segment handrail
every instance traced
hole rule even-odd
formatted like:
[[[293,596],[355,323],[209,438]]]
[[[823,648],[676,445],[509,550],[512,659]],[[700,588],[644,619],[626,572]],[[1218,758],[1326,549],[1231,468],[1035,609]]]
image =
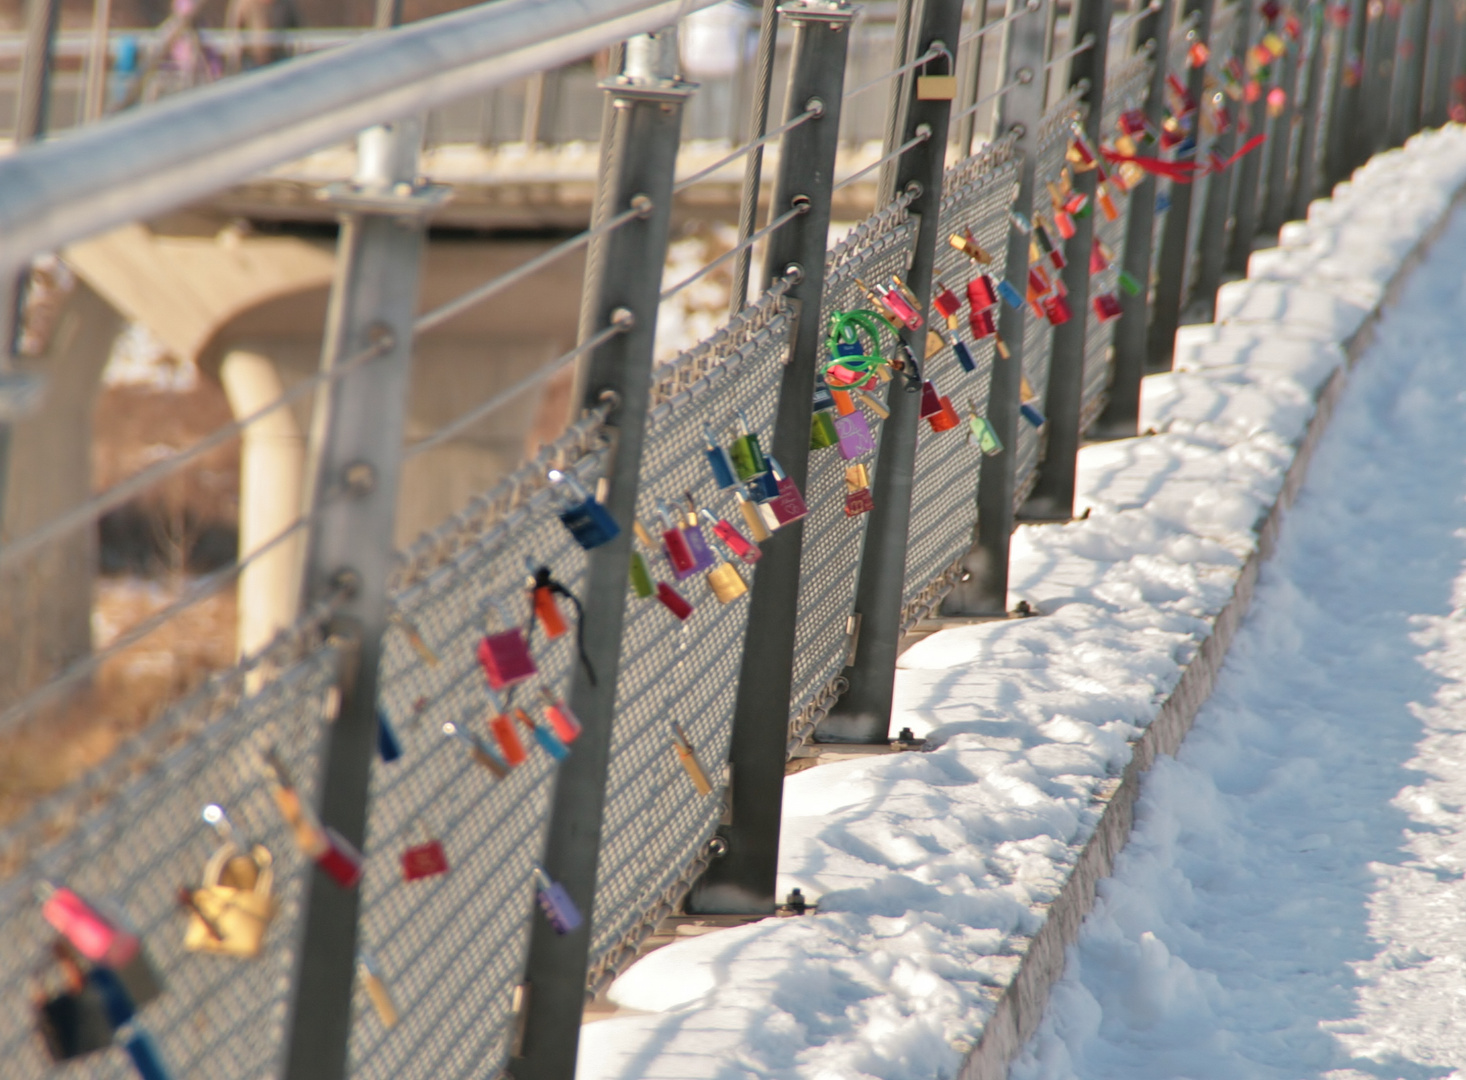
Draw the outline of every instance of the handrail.
[[[86,236],[178,206],[382,122],[415,113],[580,58],[628,37],[669,25],[715,0],[499,0],[388,31],[368,34],[355,43],[226,80],[144,109],[122,114],[0,160],[0,274],[14,272],[32,258]]]

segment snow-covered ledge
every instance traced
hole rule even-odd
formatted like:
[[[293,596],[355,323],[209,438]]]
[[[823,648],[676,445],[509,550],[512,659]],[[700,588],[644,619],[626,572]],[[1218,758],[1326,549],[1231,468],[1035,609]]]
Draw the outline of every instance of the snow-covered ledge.
[[[627,971],[610,990],[618,1005],[641,1013],[593,1023],[583,1030],[579,1080],[806,1078],[810,1080],[996,1080],[1036,1028],[1065,954],[1128,833],[1140,777],[1158,755],[1174,752],[1206,697],[1352,362],[1368,343],[1375,319],[1466,190],[1466,130],[1451,126],[1375,159],[1283,231],[1280,248],[1254,254],[1248,279],[1222,288],[1217,322],[1178,333],[1175,371],[1145,380],[1141,423],[1153,436],[1087,447],[1081,454],[1079,507],[1090,517],[1066,525],[1024,526],[1015,537],[1011,596],[1035,604],[1045,617],[950,629],[926,639],[902,656],[895,721],[931,738],[935,750],[832,763],[788,778],[780,891],[797,885],[820,902],[820,915],[760,922],[664,947]]]

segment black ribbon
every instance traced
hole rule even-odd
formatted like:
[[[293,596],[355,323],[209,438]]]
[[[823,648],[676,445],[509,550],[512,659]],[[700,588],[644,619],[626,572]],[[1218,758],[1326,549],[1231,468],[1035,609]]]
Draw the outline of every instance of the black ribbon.
[[[596,675],[584,645],[584,611],[582,603],[569,588],[552,576],[551,569],[546,565],[540,565],[533,572],[532,588],[536,591],[541,588],[548,589],[553,595],[566,597],[574,606],[576,611],[576,641],[579,658],[585,669],[589,680],[592,686],[598,685]],[[531,612],[531,629],[535,617]]]

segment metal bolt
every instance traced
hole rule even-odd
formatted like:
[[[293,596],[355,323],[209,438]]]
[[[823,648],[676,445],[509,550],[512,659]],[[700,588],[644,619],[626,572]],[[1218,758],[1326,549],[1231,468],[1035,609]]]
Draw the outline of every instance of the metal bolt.
[[[710,858],[718,859],[724,857],[729,850],[729,846],[725,838],[715,834],[707,843],[707,852]]]
[[[611,312],[609,319],[610,324],[624,334],[636,326],[636,318],[632,311],[624,307],[618,307]]]
[[[812,97],[806,102],[805,111],[811,113],[815,119],[822,118],[825,112],[825,105],[822,99],[818,97]]]
[[[344,567],[339,569],[331,576],[330,585],[333,592],[348,600],[354,598],[362,587],[362,578],[359,572],[349,567]]]
[[[391,326],[382,322],[375,322],[369,327],[367,335],[372,345],[383,351],[391,349],[395,346],[397,338]]]
[[[790,201],[791,209],[800,214],[807,213],[812,206],[812,201],[808,195],[799,194],[792,197]]]
[[[375,489],[377,477],[376,470],[370,463],[363,461],[356,461],[349,464],[343,469],[342,476],[343,485],[348,494],[358,498],[368,495]]]
[[[647,194],[641,193],[632,197],[629,204],[631,209],[636,210],[638,218],[645,219],[651,216],[654,208],[653,200]]]
[[[1018,82],[1025,85],[1032,82],[1034,75],[1032,69],[1025,67],[1018,71],[1016,77]]]

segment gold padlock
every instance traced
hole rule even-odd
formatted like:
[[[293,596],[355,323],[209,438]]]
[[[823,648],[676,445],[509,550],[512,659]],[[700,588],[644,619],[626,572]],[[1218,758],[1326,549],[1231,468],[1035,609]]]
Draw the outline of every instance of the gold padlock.
[[[265,932],[275,913],[276,904],[272,895],[273,879],[272,855],[261,845],[255,844],[248,854],[241,853],[233,843],[224,843],[206,863],[203,886],[190,893],[191,913],[184,943],[188,950],[249,958],[257,956],[261,950]]]
[[[723,562],[709,571],[706,575],[707,583],[718,601],[724,605],[748,593],[748,586],[731,563]]]
[[[851,493],[870,486],[870,480],[867,466],[863,463],[856,463],[845,468],[845,481],[847,492]]]
[[[955,99],[957,92],[957,81],[955,75],[919,75],[916,80],[917,96],[918,100],[929,101],[937,100],[944,101],[950,101]]]

